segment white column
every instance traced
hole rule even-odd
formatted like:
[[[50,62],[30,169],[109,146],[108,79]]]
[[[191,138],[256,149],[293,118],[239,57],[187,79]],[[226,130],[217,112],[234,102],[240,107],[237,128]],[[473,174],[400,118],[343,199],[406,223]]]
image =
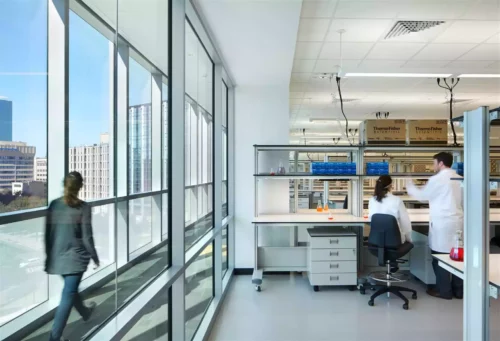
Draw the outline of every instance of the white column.
[[[185,100],[185,16],[186,0],[171,0],[170,25],[169,35],[171,40],[171,58],[169,62],[169,75],[170,79],[169,94],[169,112],[170,118],[169,133],[171,137],[170,153],[171,163],[171,169],[169,181],[169,210],[171,219],[170,223],[171,257],[172,267],[184,267],[185,259],[184,239],[185,195],[184,191],[185,179],[184,167],[185,137],[184,104]],[[171,291],[171,329],[172,340],[185,341],[185,277],[181,276],[173,283]]]
[[[66,69],[68,65],[68,61],[66,57],[68,50],[67,40],[69,11],[66,1],[62,0],[49,0],[48,5],[48,81],[47,85],[48,101],[48,132],[47,136],[48,148],[47,153],[48,157],[47,168],[48,202],[52,201],[62,195],[62,183],[67,165],[68,137],[65,123],[67,119],[66,101],[68,90]],[[56,276],[49,276],[49,300],[58,301],[62,287],[62,281]]]
[[[490,126],[489,111],[487,107],[482,107],[473,111],[465,113],[464,138],[464,206],[465,210],[464,225],[464,240],[465,244],[464,253],[464,330],[463,341],[478,340],[489,340],[489,234],[489,132]]]
[[[228,207],[229,215],[234,217],[235,213],[235,140],[235,136],[234,132],[235,126],[235,94],[234,87],[230,87],[228,90],[228,113],[227,111],[228,118],[227,131],[228,149],[228,153],[227,157],[228,161]],[[234,221],[228,227],[228,267],[234,269],[235,267],[235,226]]]
[[[128,167],[128,77],[129,55],[129,47],[124,43],[120,41],[118,43],[117,65],[116,67],[117,71],[116,80],[117,78],[116,91],[117,104],[116,125],[116,169],[117,185],[116,192],[119,197],[127,195]]]

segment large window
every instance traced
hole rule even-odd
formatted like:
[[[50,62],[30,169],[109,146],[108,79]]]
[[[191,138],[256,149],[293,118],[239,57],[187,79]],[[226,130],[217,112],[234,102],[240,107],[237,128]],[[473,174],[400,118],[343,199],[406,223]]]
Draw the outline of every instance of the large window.
[[[4,0],[0,3],[0,41],[2,45],[0,55],[0,213],[23,210],[47,205],[47,48],[47,1],[32,1]],[[37,172],[41,174],[37,182],[35,181]]]
[[[213,78],[213,63],[190,25],[186,22],[186,87],[185,128],[185,176],[186,182],[185,199],[186,249],[193,245],[197,240],[213,227],[213,120],[212,116]]]
[[[152,117],[151,94],[151,73],[134,59],[130,57],[129,62],[129,108],[128,119],[129,141],[129,176],[128,180],[129,184],[129,193],[133,194],[151,191],[152,187]]]
[[[213,297],[213,247],[211,243],[205,248],[194,262],[187,268],[185,276],[186,285],[185,286],[186,294],[185,305],[186,309],[185,316],[186,324],[185,341],[191,341],[200,323],[203,316]]]
[[[69,153],[67,162],[71,171],[77,171],[81,173],[86,181],[79,197],[85,200],[108,198],[112,195],[112,180],[110,176],[112,172],[112,149],[109,144],[113,139],[112,133],[113,115],[112,103],[113,85],[112,68],[113,70],[113,44],[105,37],[71,10],[69,22],[70,46],[69,55]]]

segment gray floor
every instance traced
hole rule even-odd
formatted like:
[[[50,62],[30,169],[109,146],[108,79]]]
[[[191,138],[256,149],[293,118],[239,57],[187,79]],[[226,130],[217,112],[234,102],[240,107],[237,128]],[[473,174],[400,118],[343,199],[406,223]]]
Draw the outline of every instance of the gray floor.
[[[368,297],[342,288],[325,288],[315,294],[309,285],[307,279],[298,275],[269,275],[264,278],[263,292],[257,293],[251,283],[251,276],[236,276],[229,291],[211,334],[210,341],[330,341],[334,340],[345,341],[363,340],[378,341],[396,340],[401,341],[462,341],[462,300],[447,301],[426,296],[424,285],[415,281],[406,284],[418,291],[419,297],[417,301],[410,300],[410,310],[406,311],[402,310],[402,301],[396,297],[388,298],[384,296],[377,298],[374,308],[367,305]],[[500,340],[500,300],[491,300],[490,316],[491,320],[491,340]]]

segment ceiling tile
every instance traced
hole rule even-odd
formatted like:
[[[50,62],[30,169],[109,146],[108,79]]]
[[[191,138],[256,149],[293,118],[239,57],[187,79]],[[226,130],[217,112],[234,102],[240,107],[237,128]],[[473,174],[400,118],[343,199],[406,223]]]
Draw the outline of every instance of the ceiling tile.
[[[326,37],[326,41],[336,42],[340,41],[340,34],[337,32],[341,29],[346,30],[342,35],[342,42],[375,42],[384,35],[391,25],[391,20],[373,20],[351,19],[337,19],[332,22],[329,33]]]
[[[480,43],[488,39],[495,33],[500,31],[500,22],[496,21],[456,21],[443,33],[433,42],[438,43]]]
[[[382,19],[387,19],[394,18],[398,13],[398,9],[392,2],[386,1],[360,2],[350,1],[340,1],[334,14],[335,18],[359,18]]]
[[[500,44],[482,44],[472,50],[460,58],[460,60],[500,60]]]
[[[490,2],[481,2],[483,3],[472,2],[462,16],[461,19],[480,20],[500,20],[500,1],[492,1]]]
[[[295,52],[295,59],[317,59],[319,54],[321,50],[322,43],[318,42],[298,42],[296,43]]]
[[[363,59],[366,55],[373,45],[373,43],[342,43],[342,55],[343,59]],[[340,59],[340,43],[325,43],[322,50],[320,55],[320,59]]]
[[[336,0],[332,1],[303,1],[302,8],[301,17],[320,18],[330,18],[333,14],[334,8],[335,10]]]
[[[305,93],[303,92],[290,92],[290,95],[289,95],[291,99],[293,98],[295,99],[299,98],[303,98]]]
[[[445,66],[450,62],[448,61],[432,61],[420,60],[416,60],[414,61],[408,61],[405,65],[404,63],[403,68],[417,68],[432,69],[441,68]]]
[[[492,37],[487,41],[486,42],[486,43],[491,44],[500,44],[500,33],[498,34],[497,34]]]
[[[291,81],[294,82],[306,82],[310,80],[312,76],[312,74],[310,73],[292,73],[291,77]]]
[[[395,37],[384,39],[385,42],[423,42],[427,43],[432,41],[449,27],[452,23],[446,23],[430,28],[420,32],[415,32]]]
[[[403,60],[364,60],[360,65],[360,69],[364,72],[387,72],[390,70],[394,69],[398,69],[407,61]]]
[[[474,48],[475,44],[429,44],[412,59],[417,60],[454,60],[473,48]]]
[[[340,68],[340,60],[318,60],[315,67],[314,72],[317,73],[334,73],[339,72]],[[360,60],[342,60],[342,71],[346,72],[349,71],[355,70],[360,62]]]
[[[294,61],[293,68],[293,72],[298,73],[309,73],[313,72],[315,64],[316,64],[316,60],[305,60],[297,59],[295,60]]]
[[[500,71],[500,61],[498,61],[493,63],[489,65],[488,65],[487,69],[488,69],[492,70],[491,69],[495,70]]]
[[[463,71],[469,69],[480,69],[485,68],[491,65],[495,61],[463,61],[459,60],[457,61],[453,61],[449,63],[446,67],[447,68],[451,68],[461,70]]]
[[[304,92],[309,90],[309,84],[304,82],[293,82],[291,83],[290,84],[290,92]]]
[[[398,10],[398,18],[414,20],[418,17],[418,20],[431,20],[433,19],[438,20],[457,19],[463,15],[469,5],[469,2],[459,1],[454,1],[450,2],[441,0],[437,1],[426,1],[421,0],[417,1],[398,1],[393,4]]]
[[[366,58],[367,59],[372,59],[395,60],[402,60],[409,59],[426,45],[422,43],[377,43],[374,48],[370,52]]]
[[[330,19],[301,19],[299,24],[298,41],[318,41],[322,42],[324,39],[329,29]]]

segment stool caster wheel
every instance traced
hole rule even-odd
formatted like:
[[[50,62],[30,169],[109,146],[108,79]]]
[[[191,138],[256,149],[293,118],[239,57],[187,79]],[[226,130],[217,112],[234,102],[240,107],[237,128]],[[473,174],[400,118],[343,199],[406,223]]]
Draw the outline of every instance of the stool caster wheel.
[[[313,286],[313,288],[314,292],[318,292],[319,290],[319,286]]]
[[[373,300],[369,300],[368,303],[369,306],[374,306],[374,301]]]
[[[361,295],[365,295],[366,293],[365,288],[360,288],[360,293]]]
[[[258,285],[256,287],[255,285],[255,289],[257,292],[261,292],[261,287],[262,286]]]
[[[408,310],[409,308],[408,304],[405,303],[403,306],[404,311],[405,310]]]
[[[413,294],[412,297],[413,300],[417,300],[417,294]]]

